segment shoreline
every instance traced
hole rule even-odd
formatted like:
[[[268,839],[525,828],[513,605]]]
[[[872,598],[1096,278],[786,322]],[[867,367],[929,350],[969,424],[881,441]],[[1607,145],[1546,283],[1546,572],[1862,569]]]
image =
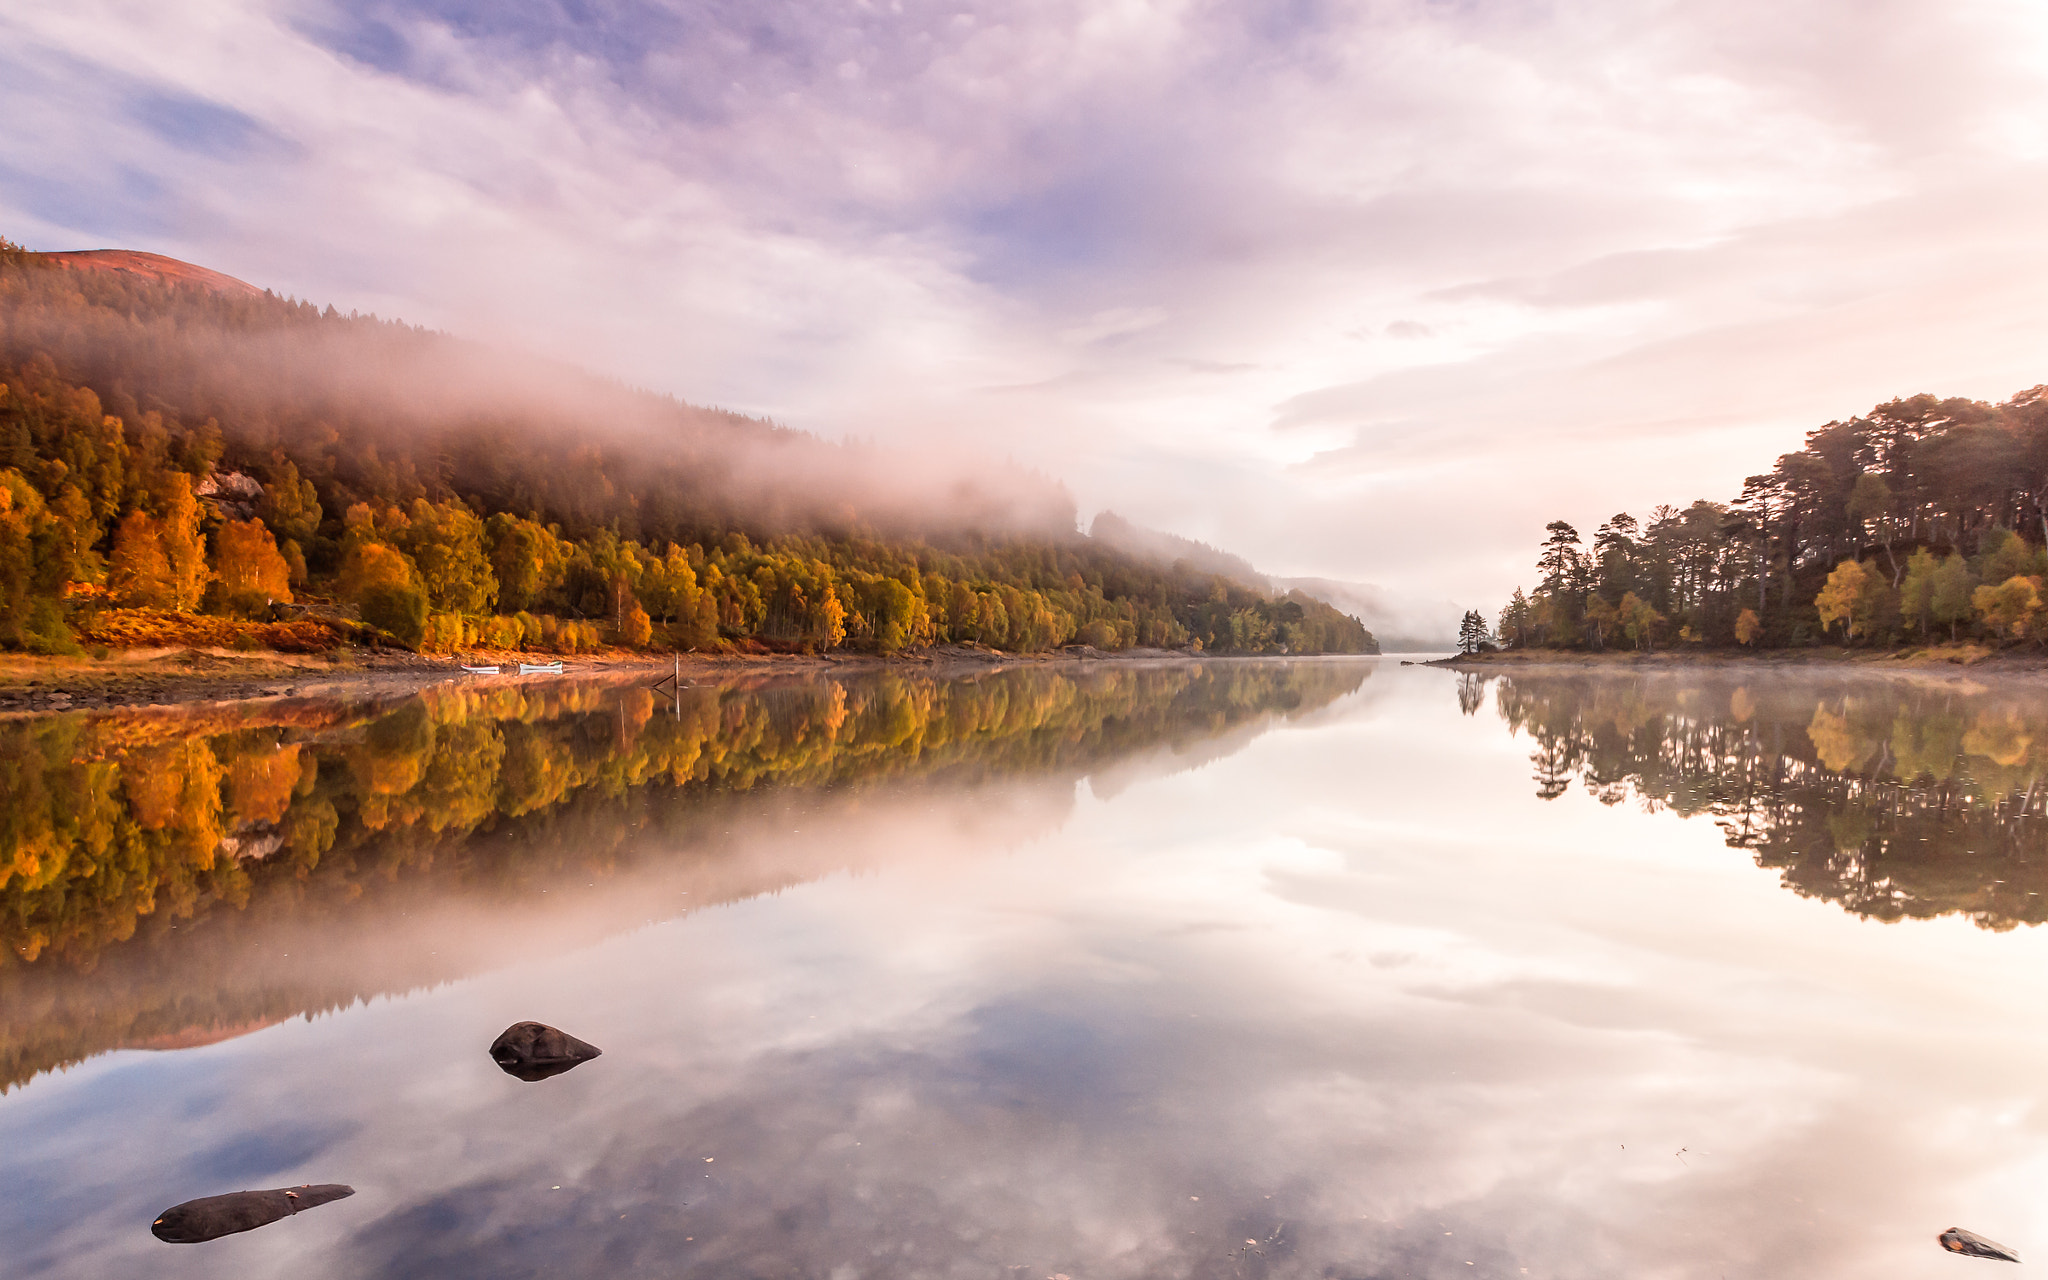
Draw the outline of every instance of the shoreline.
[[[1752,651],[1722,649],[1637,651],[1509,650],[1434,659],[1416,664],[1464,671],[1499,673],[1525,669],[1621,669],[1647,673],[1667,673],[1697,670],[1817,672],[1827,670],[1862,673],[1966,677],[2001,676],[2048,676],[2048,653],[1996,650],[1970,642],[1885,651],[1853,650],[1834,645],[1809,649]]]
[[[529,683],[610,674],[658,677],[676,671],[676,656],[613,651],[565,658],[562,675],[475,674],[462,671],[458,657],[432,658],[404,651],[347,649],[311,654],[215,649],[118,650],[106,658],[41,657],[16,654],[0,655],[0,717],[309,698],[373,699],[409,695],[451,680]],[[1080,645],[1047,653],[1017,654],[965,645],[943,645],[889,656],[855,653],[819,655],[785,654],[680,655],[683,676],[808,674],[842,669],[989,670],[1040,664],[1159,662],[1198,663],[1265,659],[1154,649],[1100,651]],[[481,664],[555,659],[553,654],[478,652],[470,658]],[[1307,657],[1366,658],[1378,655],[1303,655]]]

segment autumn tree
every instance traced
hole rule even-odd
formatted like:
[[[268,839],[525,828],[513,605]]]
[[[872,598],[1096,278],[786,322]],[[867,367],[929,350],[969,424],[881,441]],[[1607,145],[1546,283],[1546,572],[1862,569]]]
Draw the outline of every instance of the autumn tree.
[[[169,607],[180,612],[189,612],[198,606],[210,578],[201,523],[202,514],[194,493],[191,476],[183,471],[172,471],[166,475],[159,496],[158,538],[168,567]]]
[[[401,587],[417,589],[418,579],[411,561],[394,547],[378,542],[361,542],[351,548],[344,559],[339,579],[340,592],[346,600],[358,602],[371,590],[383,587]]]
[[[1845,560],[1831,572],[1823,589],[1814,600],[1823,628],[1839,623],[1843,625],[1845,641],[1857,635],[1861,603],[1871,578],[1862,564],[1854,560]]]
[[[0,472],[0,640],[19,642],[30,602],[30,589],[35,569],[33,538],[39,497],[19,472],[9,469]]]
[[[270,531],[259,518],[245,521],[231,521],[222,525],[215,535],[214,574],[224,603],[233,610],[252,615],[271,602],[290,603],[289,567]]]
[[[2002,584],[2013,577],[2038,576],[2048,572],[2048,550],[2031,547],[2012,529],[1997,529],[1982,538],[1982,549],[1973,567],[1979,580],[1987,584]]]
[[[346,555],[339,580],[344,597],[356,604],[363,621],[393,635],[408,644],[417,645],[424,640],[430,611],[428,597],[420,587],[411,560],[394,548],[378,541],[358,540]]]
[[[1939,563],[1926,548],[1919,548],[1911,555],[1906,564],[1900,591],[1900,610],[1903,622],[1926,639],[1935,621],[1933,610],[1934,582]]]
[[[1654,642],[1656,629],[1667,620],[1658,610],[1632,592],[1627,592],[1617,607],[1616,623],[1633,645],[1639,649],[1650,648]]]
[[[569,547],[553,529],[522,517],[500,512],[486,521],[486,542],[489,560],[498,588],[498,606],[514,613],[538,607],[543,594],[559,585],[571,554]]]
[[[1981,585],[1973,592],[1973,608],[1994,635],[2015,640],[2040,637],[2039,619],[2043,608],[2041,596],[2042,578],[2014,575],[1998,585]]]
[[[115,604],[125,607],[171,608],[174,600],[171,567],[156,520],[146,512],[138,508],[125,516],[117,527],[108,572],[108,590]]]
[[[1603,595],[1593,594],[1588,596],[1584,611],[1583,621],[1586,627],[1591,631],[1596,648],[1605,648],[1608,633],[1614,628],[1618,616],[1618,606],[1609,603]]]
[[[1943,560],[1933,573],[1930,583],[1928,615],[1935,623],[1949,626],[1953,642],[1960,623],[1972,619],[1974,605],[1973,596],[1977,582],[1966,561],[1959,555],[1950,555]]]
[[[396,531],[393,542],[410,557],[433,610],[466,614],[489,613],[497,599],[498,584],[485,550],[485,524],[470,508],[455,500],[433,503],[417,498],[406,513],[407,519]]]
[[[303,478],[295,463],[281,455],[275,456],[259,507],[259,515],[274,537],[303,543],[315,536],[324,515],[315,485]]]
[[[652,638],[651,620],[646,610],[635,601],[626,611],[620,627],[621,640],[629,648],[644,648]]]

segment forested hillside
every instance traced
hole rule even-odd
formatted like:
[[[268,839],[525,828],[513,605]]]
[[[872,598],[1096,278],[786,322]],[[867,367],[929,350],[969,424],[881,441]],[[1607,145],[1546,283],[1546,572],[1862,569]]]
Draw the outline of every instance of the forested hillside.
[[[321,648],[356,616],[386,636],[435,652],[482,646],[578,653],[604,644],[653,649],[898,650],[932,642],[972,642],[1013,651],[1154,646],[1236,653],[1374,652],[1374,640],[1358,621],[1299,592],[1280,596],[1191,566],[1152,564],[1077,533],[1072,500],[1057,483],[1020,471],[907,458],[645,393],[542,359],[519,359],[411,326],[279,298],[90,268],[0,243],[0,644],[53,653],[85,644],[232,643]]]
[[[1567,521],[1552,521],[1537,566],[1542,576],[1533,592],[1517,591],[1499,618],[1498,641],[1510,647],[1648,648],[1660,644],[1798,646],[1834,642],[1871,647],[1970,639],[1996,644],[2038,644],[2048,637],[2048,553],[2048,385],[1998,404],[1921,395],[1879,405],[1866,416],[1826,424],[1729,502],[1698,500],[1683,509],[1660,505],[1645,522],[1620,513],[1599,526],[1589,545]],[[1469,616],[1468,649],[1485,641],[1483,621]]]

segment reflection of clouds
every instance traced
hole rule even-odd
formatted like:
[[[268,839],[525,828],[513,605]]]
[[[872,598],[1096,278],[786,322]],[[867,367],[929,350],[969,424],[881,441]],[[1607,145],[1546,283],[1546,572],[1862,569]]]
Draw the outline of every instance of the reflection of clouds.
[[[1442,672],[1405,670],[1375,676],[1373,714],[1267,737],[1202,769],[1138,778],[1000,857],[946,857],[970,831],[945,820],[891,824],[902,858],[441,989],[172,1056],[121,1055],[33,1085],[0,1105],[0,1149],[54,1186],[86,1185],[44,1255],[93,1248],[47,1274],[618,1275],[1521,1276],[1936,1276],[1935,1230],[1963,1221],[2022,1249],[2044,1220],[2029,1201],[2048,1138],[2033,1102],[2048,1046],[2024,1016],[2047,992],[2040,933],[1987,934],[1943,921],[1880,929],[1784,892],[1699,822],[1528,794],[1525,759],[1493,722],[1460,716]],[[325,1136],[303,1171],[356,1184],[353,1201],[252,1236],[262,1252],[145,1252],[147,1215],[163,1206],[168,1153],[221,1151],[237,1129]],[[503,1078],[482,1051],[505,1023],[537,1016],[604,1047],[604,1058],[534,1087]],[[133,1110],[138,1137],[65,1136],[112,1099]]]

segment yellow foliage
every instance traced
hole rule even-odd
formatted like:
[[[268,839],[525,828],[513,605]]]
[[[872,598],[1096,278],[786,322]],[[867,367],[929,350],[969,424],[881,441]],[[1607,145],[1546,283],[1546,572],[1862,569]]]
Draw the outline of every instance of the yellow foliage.
[[[2043,604],[2041,598],[2042,578],[2013,575],[1997,586],[1986,585],[1977,587],[1972,595],[1972,605],[1990,630],[1996,635],[2017,640],[2038,635]]]
[[[217,532],[215,538],[215,575],[226,598],[241,607],[251,607],[268,602],[289,603],[293,600],[289,584],[290,568],[270,532],[259,519],[226,522]]]
[[[257,748],[234,753],[226,767],[227,809],[240,822],[275,824],[282,820],[301,779],[300,745],[267,743]]]
[[[410,560],[394,548],[379,542],[361,542],[350,549],[344,559],[340,581],[340,592],[345,599],[358,602],[369,592],[379,587],[417,587],[417,576]]]
[[[1821,763],[1827,768],[1840,774],[1858,770],[1875,749],[1876,744],[1863,739],[1856,731],[1847,715],[1831,712],[1823,705],[1818,705],[1807,730]]]
[[[176,613],[154,608],[119,608],[100,611],[77,631],[82,642],[118,648],[258,648],[291,653],[323,652],[335,648],[342,640],[328,624],[309,619],[277,623],[250,622],[218,617]]]

